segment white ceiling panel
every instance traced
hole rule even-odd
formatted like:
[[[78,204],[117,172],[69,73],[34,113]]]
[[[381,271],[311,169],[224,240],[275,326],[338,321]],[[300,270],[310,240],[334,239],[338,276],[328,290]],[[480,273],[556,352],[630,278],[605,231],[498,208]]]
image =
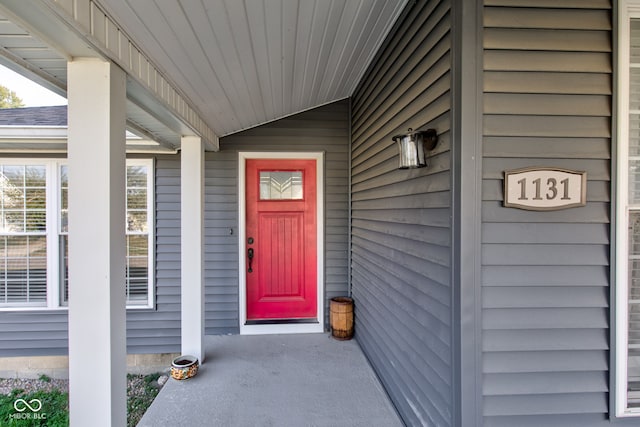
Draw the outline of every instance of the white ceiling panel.
[[[79,23],[68,17],[63,23],[47,4],[56,3],[51,0],[40,2],[35,10],[19,0],[0,0],[0,8],[6,15],[0,17],[0,61],[62,95],[66,93],[66,64],[75,55],[86,55],[93,42],[84,38],[87,30],[97,39],[124,33],[133,42],[134,54],[139,48],[158,71],[179,93],[216,136],[223,136],[350,96],[408,0],[92,0],[92,19],[84,17],[92,28],[77,30]],[[153,107],[154,93],[143,97],[133,76],[130,80],[132,100],[147,111],[128,106],[129,122],[140,130],[162,142],[170,149],[179,145],[179,137],[184,128],[163,116],[154,115]],[[83,4],[78,0],[68,0],[65,4]],[[65,32],[57,37],[57,28]],[[114,54],[103,50],[101,54]],[[103,28],[109,22],[108,30]]]
[[[47,44],[30,34],[7,17],[0,14],[0,58],[4,64],[20,72],[24,68],[37,69],[40,76],[45,79],[38,79],[31,75],[36,81],[59,94],[64,95],[64,87],[66,87],[66,58],[56,52]]]
[[[363,73],[405,4],[406,0],[188,0],[181,1],[137,0],[101,0],[100,4],[196,107],[212,129],[221,136],[350,96]]]

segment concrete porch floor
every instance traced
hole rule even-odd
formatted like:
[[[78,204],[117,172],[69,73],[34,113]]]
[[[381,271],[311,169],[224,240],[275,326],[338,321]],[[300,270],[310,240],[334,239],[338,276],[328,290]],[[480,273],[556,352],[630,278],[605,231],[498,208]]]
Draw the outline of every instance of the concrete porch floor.
[[[170,378],[138,425],[151,427],[172,426],[272,426],[276,427],[327,426],[373,426],[390,427],[403,425],[391,403],[356,341],[337,341],[324,334],[305,334],[301,335],[229,336],[206,336],[206,360],[195,377],[180,382]]]

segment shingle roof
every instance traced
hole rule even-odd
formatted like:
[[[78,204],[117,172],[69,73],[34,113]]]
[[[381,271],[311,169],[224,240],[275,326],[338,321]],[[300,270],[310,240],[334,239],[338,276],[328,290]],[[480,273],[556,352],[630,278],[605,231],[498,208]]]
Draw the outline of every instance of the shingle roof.
[[[5,109],[0,109],[0,126],[67,126],[67,105],[55,106],[33,107]]]

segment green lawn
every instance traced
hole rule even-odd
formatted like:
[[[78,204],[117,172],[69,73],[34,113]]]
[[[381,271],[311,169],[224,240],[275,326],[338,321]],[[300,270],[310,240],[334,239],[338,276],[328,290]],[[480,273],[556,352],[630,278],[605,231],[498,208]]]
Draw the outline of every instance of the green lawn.
[[[7,427],[65,427],[69,426],[68,393],[60,390],[27,392],[20,389],[15,389],[8,395],[0,395],[0,426]],[[153,374],[149,375],[127,375],[127,427],[134,427],[140,420],[160,390],[156,385],[160,374]],[[48,377],[42,375],[39,380],[47,382]]]

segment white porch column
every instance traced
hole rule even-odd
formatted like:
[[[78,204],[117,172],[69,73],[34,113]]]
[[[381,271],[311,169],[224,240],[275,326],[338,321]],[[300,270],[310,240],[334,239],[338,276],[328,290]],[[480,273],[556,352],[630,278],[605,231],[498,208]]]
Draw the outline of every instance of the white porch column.
[[[126,365],[125,286],[125,156],[125,110],[126,98],[125,73],[114,64],[99,60],[82,58],[68,63],[68,148],[69,170],[69,338],[70,420],[71,426],[126,426]]]
[[[202,363],[204,360],[204,219],[204,145],[200,137],[192,136],[184,136],[181,142],[181,310],[181,353],[196,356]]]

